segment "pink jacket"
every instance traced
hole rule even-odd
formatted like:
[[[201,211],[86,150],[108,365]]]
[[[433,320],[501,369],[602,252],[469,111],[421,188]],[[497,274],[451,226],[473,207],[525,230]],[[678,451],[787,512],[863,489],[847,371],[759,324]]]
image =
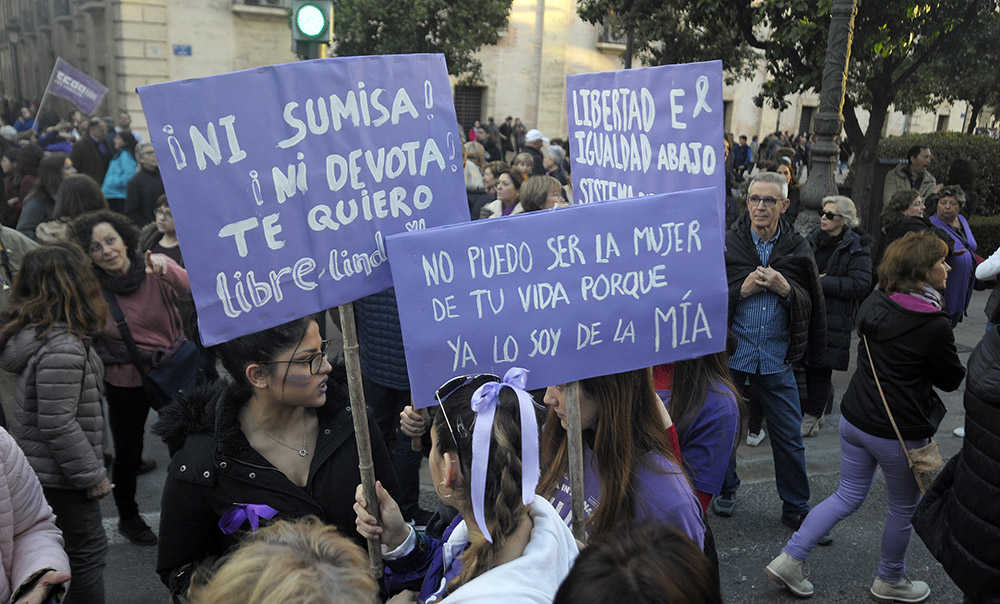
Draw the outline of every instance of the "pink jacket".
[[[0,427],[0,563],[4,572],[0,576],[0,601],[5,602],[9,601],[13,592],[42,569],[49,569],[70,572],[68,557],[64,551],[61,531],[55,526],[55,516],[46,501],[40,484],[23,453],[10,435]]]

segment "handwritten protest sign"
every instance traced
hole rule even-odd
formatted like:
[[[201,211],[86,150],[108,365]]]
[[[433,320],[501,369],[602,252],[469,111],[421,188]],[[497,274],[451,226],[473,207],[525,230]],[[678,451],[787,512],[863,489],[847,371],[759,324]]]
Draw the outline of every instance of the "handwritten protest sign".
[[[143,87],[139,90],[191,280],[203,342],[210,345],[357,299],[392,285],[384,241],[389,234],[468,220],[456,116],[443,55],[396,55],[313,60]]]
[[[722,351],[726,337],[727,289],[719,218],[713,206],[715,190],[699,190],[562,209],[391,236],[388,240],[413,399],[418,407],[434,403],[433,390],[455,375],[483,373],[502,375],[512,366],[528,367],[530,389]]]
[[[706,62],[567,76],[567,100],[575,203],[589,203],[706,187],[717,187],[716,204],[724,217],[725,167],[723,120],[722,61]]]

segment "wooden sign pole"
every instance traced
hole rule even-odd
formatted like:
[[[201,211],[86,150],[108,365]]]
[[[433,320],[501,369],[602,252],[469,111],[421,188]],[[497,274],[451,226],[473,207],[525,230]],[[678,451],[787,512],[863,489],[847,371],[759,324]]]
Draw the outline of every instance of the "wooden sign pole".
[[[586,543],[586,520],[584,508],[585,493],[584,488],[583,447],[581,417],[579,401],[579,381],[574,381],[564,386],[567,426],[568,466],[571,490],[572,530],[576,540]]]
[[[372,450],[361,371],[358,340],[353,303],[348,303],[338,307],[343,338],[343,346],[350,398],[351,410],[359,459],[359,467],[365,499],[368,503],[367,510],[381,522],[379,505],[375,485],[376,480],[374,470]],[[381,551],[381,540],[376,537],[367,540],[367,545],[371,575],[376,579],[382,578],[383,566]]]

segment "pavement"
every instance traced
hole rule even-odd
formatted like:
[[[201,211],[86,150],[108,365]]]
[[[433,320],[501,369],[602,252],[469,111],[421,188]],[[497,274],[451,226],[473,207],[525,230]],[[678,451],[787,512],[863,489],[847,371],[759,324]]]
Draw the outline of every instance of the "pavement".
[[[716,537],[724,602],[730,603],[780,603],[801,601],[766,578],[763,567],[779,553],[792,532],[780,523],[781,503],[775,488],[769,438],[756,448],[741,445],[738,452],[738,470],[742,481],[733,518],[722,519],[709,512],[708,521]],[[879,471],[868,499],[855,514],[841,522],[832,530],[833,545],[815,548],[805,566],[816,591],[810,602],[829,603],[872,602],[869,591],[878,563],[882,528],[887,508],[885,482]],[[131,545],[117,533],[117,512],[109,496],[102,501],[104,523],[110,544],[105,575],[108,603],[139,604],[167,601],[167,593],[155,572],[156,548]],[[836,404],[819,435],[805,440],[813,507],[836,490],[839,473],[839,408]],[[153,412],[147,425],[145,457],[157,460],[157,470],[138,478],[138,507],[154,530],[158,530],[161,492],[169,459],[165,445],[148,430],[156,419]],[[962,603],[962,595],[914,533],[908,550],[907,573],[911,579],[927,581],[931,587],[930,603]],[[954,330],[963,364],[984,333],[986,321],[983,311],[989,292],[975,292],[967,319]],[[952,429],[964,424],[963,386],[953,393],[939,392],[948,410],[936,438],[946,459],[960,450],[962,441],[951,434]],[[429,508],[435,497],[425,464],[422,470],[421,503]],[[854,370],[854,359],[848,372],[834,372],[835,402],[842,395]],[[327,324],[332,350],[339,350],[339,333],[332,324]]]

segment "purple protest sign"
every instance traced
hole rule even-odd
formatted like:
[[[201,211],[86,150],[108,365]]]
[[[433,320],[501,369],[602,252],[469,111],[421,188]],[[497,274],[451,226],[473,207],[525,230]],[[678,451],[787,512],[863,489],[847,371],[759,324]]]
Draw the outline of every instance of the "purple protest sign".
[[[569,120],[574,194],[574,203],[587,203],[716,186],[720,216],[724,216],[725,183],[724,116],[721,61],[704,62],[567,76],[567,107]]]
[[[451,87],[442,55],[394,55],[313,60],[143,87],[139,90],[190,277],[203,341],[208,346],[354,300],[391,286],[384,241],[388,234],[469,220]]]
[[[432,405],[434,389],[455,375],[485,373],[502,375],[512,366],[529,368],[528,385],[531,389],[723,351],[727,326],[727,289],[719,218],[713,206],[716,190],[698,190],[568,208],[390,236],[388,243],[413,399],[417,407]]]
[[[106,87],[86,74],[76,69],[59,56],[51,74],[47,92],[65,99],[71,102],[82,112],[89,115],[95,112],[107,91]]]

